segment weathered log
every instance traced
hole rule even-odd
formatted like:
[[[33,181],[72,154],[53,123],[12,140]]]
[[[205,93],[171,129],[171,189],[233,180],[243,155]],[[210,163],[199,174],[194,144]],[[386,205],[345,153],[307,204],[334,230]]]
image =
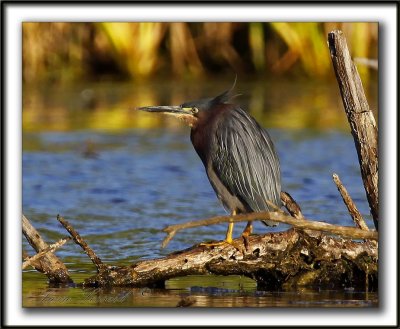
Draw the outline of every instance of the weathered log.
[[[130,266],[117,267],[111,266],[85,281],[82,286],[100,287],[109,286],[156,287],[163,287],[166,280],[175,277],[190,275],[208,274],[223,275],[243,275],[255,280],[260,288],[269,289],[284,289],[293,286],[310,286],[317,285],[321,287],[348,286],[375,287],[378,281],[377,248],[364,243],[356,242],[346,239],[335,238],[322,234],[311,236],[293,229],[284,232],[272,233],[261,236],[253,235],[248,238],[247,250],[241,238],[234,240],[235,247],[229,244],[212,248],[201,246],[195,246],[186,250],[174,253],[166,257],[157,259],[140,261]]]
[[[379,211],[378,176],[378,131],[374,116],[370,109],[363,89],[361,80],[356,67],[351,58],[344,35],[341,31],[333,31],[328,34],[328,42],[331,58],[341,94],[346,114],[350,125],[358,156],[364,186],[376,229],[378,230]]]
[[[165,281],[171,278],[189,275],[202,274],[229,275],[242,275],[255,279],[260,289],[288,289],[293,286],[359,286],[366,288],[376,287],[378,282],[378,270],[377,266],[378,252],[378,244],[368,244],[356,242],[346,239],[334,238],[317,231],[304,229],[300,232],[295,229],[291,229],[285,232],[267,234],[263,236],[251,236],[244,239],[235,239],[232,245],[228,244],[210,249],[204,246],[195,246],[182,251],[173,253],[164,258],[140,261],[130,266],[104,268],[96,275],[84,281],[83,286],[99,287],[106,286],[159,287],[165,286]],[[310,222],[304,218],[296,201],[287,192],[281,192],[281,198],[283,203],[294,220],[306,225]]]
[[[58,259],[58,257],[51,252],[46,252],[43,256],[35,261],[32,265],[40,272],[44,273],[48,278],[50,284],[69,284],[73,282],[64,263]],[[32,225],[26,217],[22,213],[22,230],[24,235],[30,244],[36,251],[38,253],[48,248],[48,244],[43,240],[38,232]]]
[[[254,279],[260,288],[267,289],[288,289],[293,286],[311,286],[316,285],[330,287],[356,286],[372,288],[377,286],[378,278],[377,260],[378,256],[378,244],[356,242],[346,239],[332,237],[315,230],[316,228],[325,230],[334,226],[326,223],[310,222],[302,216],[300,208],[290,195],[283,192],[281,196],[284,204],[290,214],[299,219],[284,214],[282,210],[274,213],[267,213],[275,219],[279,218],[285,221],[290,218],[289,222],[298,226],[302,231],[293,228],[285,232],[271,233],[261,236],[254,235],[234,240],[232,245],[228,244],[212,248],[197,245],[185,250],[173,253],[163,258],[139,261],[129,266],[109,266],[103,263],[72,226],[60,216],[56,217],[71,235],[76,244],[83,248],[97,268],[98,274],[86,280],[80,285],[84,287],[128,286],[135,287],[163,287],[168,279],[182,276],[200,274],[231,275],[243,275]],[[260,219],[261,213],[253,213],[235,217],[235,221],[247,221],[248,216]],[[376,232],[356,229],[356,238],[360,232],[368,234],[377,239]],[[351,227],[345,228],[344,235],[348,234],[347,229],[351,232]],[[221,218],[214,218],[210,220],[218,222]],[[342,233],[342,226],[336,229]],[[193,225],[193,221],[185,225]],[[310,224],[314,230],[309,230]],[[222,221],[230,217],[225,216]],[[194,222],[195,226],[199,223]]]

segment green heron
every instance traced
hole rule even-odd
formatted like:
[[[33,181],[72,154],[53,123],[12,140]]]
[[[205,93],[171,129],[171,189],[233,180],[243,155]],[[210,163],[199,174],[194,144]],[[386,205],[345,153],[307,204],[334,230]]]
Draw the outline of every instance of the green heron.
[[[281,185],[279,160],[272,141],[268,133],[258,124],[256,120],[239,106],[229,102],[232,98],[232,88],[216,97],[184,103],[178,106],[151,106],[138,108],[148,112],[159,112],[172,115],[185,121],[191,128],[191,141],[196,151],[203,163],[209,180],[217,196],[227,211],[234,215],[242,213],[266,211],[274,211],[272,204],[280,207],[281,203],[280,199]],[[221,244],[226,242],[232,244],[233,223],[229,223],[225,240],[211,245]],[[252,233],[252,224],[250,220],[241,236],[245,238]],[[268,226],[274,226],[278,224],[267,220],[262,222]]]

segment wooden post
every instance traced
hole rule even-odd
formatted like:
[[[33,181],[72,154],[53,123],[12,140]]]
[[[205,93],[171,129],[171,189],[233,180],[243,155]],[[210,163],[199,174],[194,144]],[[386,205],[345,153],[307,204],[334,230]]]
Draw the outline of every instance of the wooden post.
[[[378,188],[378,129],[372,112],[369,107],[357,69],[352,60],[347,45],[346,40],[341,31],[333,31],[328,34],[328,42],[331,58],[341,94],[346,114],[350,125],[358,156],[364,186],[376,229],[378,230],[379,209]]]

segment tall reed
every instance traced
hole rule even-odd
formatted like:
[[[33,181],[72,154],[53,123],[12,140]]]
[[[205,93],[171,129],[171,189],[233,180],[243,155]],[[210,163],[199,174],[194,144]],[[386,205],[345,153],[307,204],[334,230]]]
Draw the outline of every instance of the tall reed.
[[[321,79],[332,77],[331,65],[326,44],[326,36],[329,31],[336,28],[344,30],[354,57],[368,59],[377,59],[378,49],[378,23],[293,23],[277,22],[267,23],[259,22],[243,23],[217,22],[195,23],[139,22],[133,23],[101,22],[99,23],[23,23],[23,78],[25,82],[33,82],[38,80],[53,81],[78,81],[84,79],[101,79],[104,75],[116,78],[142,79],[162,75],[173,75],[177,77],[198,76],[219,72],[234,71],[239,73],[281,75],[287,74],[312,76]],[[371,68],[359,65],[359,70],[363,79],[368,80]]]

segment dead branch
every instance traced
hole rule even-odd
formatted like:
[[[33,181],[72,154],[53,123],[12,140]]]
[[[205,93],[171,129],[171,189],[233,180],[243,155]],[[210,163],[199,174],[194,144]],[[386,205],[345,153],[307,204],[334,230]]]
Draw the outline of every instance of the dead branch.
[[[70,277],[67,269],[63,262],[60,261],[56,255],[55,256],[52,252],[48,252],[35,262],[32,263],[32,265],[36,265],[35,268],[39,271],[46,274],[51,284],[58,284],[73,283],[73,281]],[[39,253],[49,247],[47,243],[43,240],[37,230],[33,226],[27,218],[22,214],[22,230],[24,235],[28,241],[31,246]]]
[[[43,250],[31,257],[24,257],[24,261],[22,265],[22,269],[24,269],[31,265],[32,265],[34,268],[37,263],[37,260],[46,254],[50,252],[53,252],[62,246],[69,240],[71,239],[70,237],[66,237],[66,238],[61,239],[55,243],[50,245],[45,249]]]
[[[350,125],[358,156],[364,186],[376,229],[378,230],[379,209],[378,178],[378,131],[374,116],[369,107],[357,69],[352,60],[348,49],[345,37],[341,31],[333,31],[328,34],[328,42],[332,61],[342,98],[346,114]]]
[[[202,275],[206,274],[223,275],[243,275],[253,279],[257,282],[260,288],[273,289],[285,289],[294,286],[349,286],[374,287],[378,281],[377,259],[378,255],[377,248],[364,243],[328,236],[323,234],[312,236],[294,229],[283,232],[271,233],[262,236],[252,235],[248,237],[247,249],[242,238],[235,239],[233,243],[235,247],[229,244],[211,248],[200,246],[195,246],[186,250],[173,253],[163,258],[139,261],[129,266],[111,266],[85,281],[82,286],[100,287],[105,286],[160,287],[164,286],[165,281],[171,278],[189,275]]]
[[[89,257],[95,266],[97,267],[98,271],[105,267],[105,266],[101,260],[96,254],[88,245],[84,240],[72,226],[69,222],[59,215],[57,215],[57,219],[70,234],[75,243],[79,245],[85,252]]]
[[[42,273],[44,272],[44,271],[40,263],[37,258],[37,260],[32,260],[30,265],[38,271]],[[31,256],[24,250],[23,249],[22,255],[22,259],[25,260],[29,259]]]
[[[368,231],[369,229],[364,220],[361,214],[350,196],[347,191],[347,190],[342,183],[339,177],[335,172],[333,175],[333,179],[338,189],[347,208],[356,226],[361,229],[364,230]]]
[[[213,225],[225,222],[239,222],[252,221],[269,220],[281,223],[289,224],[298,229],[305,230],[313,230],[330,233],[349,238],[356,239],[365,239],[378,240],[378,235],[376,231],[365,231],[357,228],[345,226],[339,226],[330,224],[323,222],[307,220],[308,219],[299,220],[287,215],[277,212],[261,212],[257,213],[251,213],[232,216],[218,216],[210,218],[173,225],[167,227],[162,230],[168,234],[162,243],[162,247],[165,247],[178,231],[189,228]]]
[[[289,193],[285,192],[282,191],[280,195],[282,204],[288,211],[290,215],[299,220],[303,220],[304,218],[303,214],[302,214],[300,206],[297,203],[291,196]]]

